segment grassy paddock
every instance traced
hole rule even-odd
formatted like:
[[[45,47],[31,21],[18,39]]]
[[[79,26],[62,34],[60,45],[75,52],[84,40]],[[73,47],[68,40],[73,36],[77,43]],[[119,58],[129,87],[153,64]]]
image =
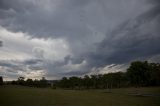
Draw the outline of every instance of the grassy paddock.
[[[1,87],[0,88],[0,106],[160,106],[160,87],[139,88],[128,88],[112,89],[110,94],[107,90],[82,90],[84,91],[76,90],[62,90],[58,89],[54,90],[49,88],[41,89],[43,88],[34,88],[18,86],[3,86]],[[154,95],[152,96],[143,96],[127,95],[131,93],[150,94]]]

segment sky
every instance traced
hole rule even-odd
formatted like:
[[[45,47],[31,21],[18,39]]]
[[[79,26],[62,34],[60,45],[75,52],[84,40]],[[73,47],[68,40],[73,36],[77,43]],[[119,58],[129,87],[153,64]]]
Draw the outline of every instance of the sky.
[[[160,62],[160,0],[0,0],[0,76],[4,76],[4,80],[14,80],[21,76],[26,78],[39,79],[42,77],[46,77],[48,79],[58,79],[64,76],[80,76],[94,74],[101,74],[113,72],[125,71],[129,66],[130,62],[138,60],[153,62]]]

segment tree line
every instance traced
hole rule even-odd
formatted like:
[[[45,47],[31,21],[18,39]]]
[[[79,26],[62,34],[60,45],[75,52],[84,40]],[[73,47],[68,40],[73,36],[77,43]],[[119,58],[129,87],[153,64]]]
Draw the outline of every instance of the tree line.
[[[36,80],[28,79],[26,81],[24,77],[19,77],[18,80],[14,81],[11,82],[11,84],[15,85],[19,85],[33,87],[43,87],[41,88],[46,87],[50,86],[49,85],[46,79],[44,78],[46,77],[41,77],[43,78],[39,80],[35,79]]]
[[[135,61],[133,62],[132,62],[126,72],[119,72],[103,74],[93,75],[86,75],[83,77],[71,76],[73,77],[64,77],[60,80],[55,81],[51,81],[51,82],[45,79],[45,77],[41,77],[43,78],[39,80],[34,80],[30,79],[24,80],[26,78],[22,77],[19,77],[17,81],[12,81],[11,84],[21,85],[25,86],[36,87],[45,87],[52,86],[52,88],[56,88],[73,89],[109,89],[113,88],[130,87],[135,87],[154,86],[160,86],[160,64],[158,63],[149,63],[146,61]],[[3,80],[4,79],[0,78],[1,79],[0,84]]]
[[[115,88],[126,87],[130,87],[134,86],[135,87],[152,86],[159,86],[160,84],[160,64],[158,63],[149,63],[146,61],[134,61],[136,62],[132,62],[126,72],[120,72],[104,74],[94,75],[85,75],[83,78],[74,76],[72,77],[66,78],[68,77],[63,77],[61,80],[56,83],[55,82],[55,86],[62,88],[75,89],[104,89],[109,88],[107,89]]]
[[[3,79],[1,75],[0,78],[0,85],[3,85]]]

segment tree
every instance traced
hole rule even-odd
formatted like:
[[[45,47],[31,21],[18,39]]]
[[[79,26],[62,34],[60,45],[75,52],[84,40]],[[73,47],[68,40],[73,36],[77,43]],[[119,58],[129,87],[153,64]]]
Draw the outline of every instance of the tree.
[[[39,82],[40,85],[38,86],[43,87],[47,87],[48,83],[47,85],[47,79],[46,81],[45,77],[41,77],[43,78],[39,81],[40,83]]]
[[[0,76],[0,85],[3,85],[3,78],[4,77]]]
[[[74,77],[70,77],[69,80],[70,84],[72,89],[76,88],[80,88],[80,82],[78,77],[72,76]]]
[[[151,63],[150,66],[151,69],[150,74],[151,74],[150,85],[155,86],[156,86],[160,85],[160,64],[158,63]]]
[[[69,88],[70,87],[67,77],[63,77],[58,83],[60,83],[58,85],[63,88]]]
[[[90,81],[91,79],[91,85],[93,88],[97,88],[97,82],[98,78],[97,80],[97,75],[91,75]]]
[[[19,85],[25,85],[25,81],[23,80],[26,78],[22,77],[19,77],[17,82],[18,82]]]
[[[87,75],[85,75],[83,79],[84,88],[85,86],[88,90],[89,89],[91,85],[91,81],[89,76]]]
[[[150,67],[147,61],[143,62],[139,61],[134,61],[136,62],[132,62],[130,66],[127,70],[127,74],[126,72],[128,78],[130,82],[130,84],[131,84],[137,87],[140,86],[144,86],[148,84],[150,79]]]
[[[26,81],[26,85],[29,86],[33,86],[33,80],[31,79],[27,79]]]

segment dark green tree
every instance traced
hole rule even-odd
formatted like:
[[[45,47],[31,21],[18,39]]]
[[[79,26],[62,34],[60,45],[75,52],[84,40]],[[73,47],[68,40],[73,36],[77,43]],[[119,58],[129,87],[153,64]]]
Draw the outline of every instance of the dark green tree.
[[[27,86],[33,86],[33,80],[31,79],[27,79],[25,83],[26,83]]]
[[[39,86],[42,87],[47,87],[48,83],[47,85],[47,79],[46,81],[45,77],[41,77],[43,78],[39,81]]]
[[[79,89],[80,87],[80,79],[78,77],[72,76],[74,77],[70,77],[69,80],[71,88],[73,89],[76,88],[74,89]]]
[[[17,83],[20,85],[25,85],[25,81],[23,80],[26,78],[22,77],[19,77]]]
[[[89,89],[90,88],[92,84],[89,76],[87,75],[85,75],[83,79],[83,84],[85,88]]]
[[[136,86],[136,87],[143,86],[147,85],[149,83],[151,75],[150,77],[150,67],[147,61],[142,62],[140,61],[134,61],[136,62],[132,62],[130,66],[127,70],[127,76],[130,82],[130,84]]]
[[[3,78],[4,77],[0,76],[0,85],[3,85]]]
[[[63,77],[58,83],[57,85],[63,88],[69,88],[70,86],[69,79],[68,81],[67,77]]]
[[[151,63],[150,66],[151,69],[150,74],[151,74],[150,85],[155,86],[156,86],[160,85],[160,64],[158,63]]]

